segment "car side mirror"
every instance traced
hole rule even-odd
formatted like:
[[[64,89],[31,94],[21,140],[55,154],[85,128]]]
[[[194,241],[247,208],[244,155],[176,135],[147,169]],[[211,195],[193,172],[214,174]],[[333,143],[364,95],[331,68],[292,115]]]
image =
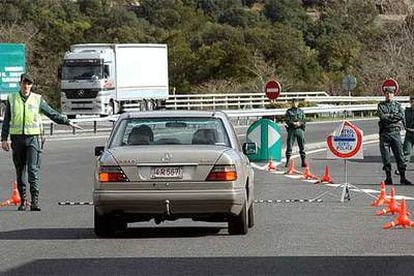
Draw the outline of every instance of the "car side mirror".
[[[96,146],[95,149],[95,156],[100,156],[104,151],[104,146]]]
[[[242,149],[244,154],[249,155],[257,154],[257,147],[256,143],[250,142],[245,142],[247,143],[243,143]]]

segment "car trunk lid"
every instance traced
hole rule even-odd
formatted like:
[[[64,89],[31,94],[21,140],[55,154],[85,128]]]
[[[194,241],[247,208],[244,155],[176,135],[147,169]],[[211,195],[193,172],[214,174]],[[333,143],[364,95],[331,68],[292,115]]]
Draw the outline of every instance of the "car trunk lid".
[[[173,145],[163,146],[143,146],[121,147],[112,150],[112,154],[130,181],[131,182],[149,182],[153,183],[162,182],[198,182],[205,181],[209,173],[219,158],[225,151],[230,149],[226,147],[207,145],[187,146]]]

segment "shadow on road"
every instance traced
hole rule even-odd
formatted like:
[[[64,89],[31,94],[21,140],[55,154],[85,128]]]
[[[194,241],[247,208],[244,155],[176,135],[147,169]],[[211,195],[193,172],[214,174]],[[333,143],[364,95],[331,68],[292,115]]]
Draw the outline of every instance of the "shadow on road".
[[[92,228],[33,228],[27,229],[0,232],[0,240],[65,240],[88,239],[97,239]],[[142,228],[128,228],[127,231],[116,233],[108,238],[117,238],[115,239],[124,238],[164,238],[179,237],[177,238],[186,237],[198,237],[218,234],[222,228],[220,227],[146,227]]]
[[[9,270],[4,272],[13,275],[84,275],[320,275],[408,275],[412,273],[414,265],[414,256],[360,256],[345,256],[333,257],[329,256],[305,257],[297,257],[208,257],[168,258],[90,258],[80,259],[73,258],[63,259],[40,259]]]
[[[378,163],[382,164],[382,160],[380,155],[368,156],[370,155],[364,155],[364,158],[362,159],[348,159],[348,162],[367,163]],[[328,161],[332,161],[332,159],[324,158],[312,158],[312,160]],[[391,157],[391,161],[394,162],[396,162],[395,161],[394,157]]]

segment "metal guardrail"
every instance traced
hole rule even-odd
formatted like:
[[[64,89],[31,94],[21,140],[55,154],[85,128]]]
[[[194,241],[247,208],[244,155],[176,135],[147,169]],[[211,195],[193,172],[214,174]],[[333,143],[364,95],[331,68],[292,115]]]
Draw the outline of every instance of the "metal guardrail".
[[[222,94],[200,94],[178,95],[170,95],[165,104],[166,109],[171,110],[215,110],[219,109],[230,110],[238,110],[258,108],[266,108],[275,102],[277,103],[286,102],[293,98],[309,102],[322,104],[321,103],[336,105],[360,103],[378,103],[384,100],[384,96],[329,96],[325,91],[319,91],[315,92],[286,92],[280,95],[276,101],[269,100],[264,93],[244,93]],[[141,110],[139,104],[131,103],[126,106],[125,110],[130,112],[139,111]],[[410,97],[406,96],[395,97],[395,100],[404,103],[408,103]]]
[[[363,105],[348,105],[334,106],[312,107],[307,107],[301,108],[305,114],[327,114],[338,115],[347,114],[351,112],[362,111],[377,111],[377,104],[365,104]],[[224,112],[230,117],[253,117],[276,116],[282,116],[286,114],[287,108],[283,108],[281,109],[270,109],[238,110],[225,110]]]
[[[271,109],[264,109],[271,101],[262,93],[242,93],[240,94],[206,94],[196,95],[192,94],[186,95],[177,95],[171,96],[167,102],[167,109],[180,110],[196,109],[213,110],[220,109],[227,113],[229,117],[238,119],[250,117],[255,118],[267,116],[281,116],[285,114],[287,108]],[[297,98],[311,102],[320,104],[315,107],[303,107],[305,114],[318,114],[347,115],[351,115],[355,112],[361,112],[365,111],[374,112],[377,108],[377,103],[384,100],[384,97],[376,96],[356,96],[352,97],[346,96],[330,96],[325,92],[285,92],[276,100],[279,102],[287,101],[293,98]],[[98,130],[98,123],[113,121],[117,119],[117,115],[104,118],[99,118],[95,117],[74,119],[73,121],[79,123],[93,123],[92,129],[95,134]],[[51,136],[55,131],[54,123],[47,119],[43,121]],[[401,102],[404,106],[408,106],[409,96],[397,96],[395,100]],[[364,103],[368,104],[353,104],[356,103]],[[72,133],[75,134],[74,128]],[[4,119],[0,118],[0,122]]]
[[[166,103],[166,108],[176,110],[186,110],[197,109],[206,110],[210,109],[214,110],[219,109],[241,109],[264,108],[272,103],[263,93],[247,93],[245,94],[225,94],[193,95],[180,95],[173,99],[169,98]],[[384,100],[384,96],[357,96],[353,97],[345,96],[330,96],[325,92],[289,92],[281,95],[275,102],[286,102],[293,98],[315,103],[323,103],[336,105],[358,103],[378,103]],[[395,100],[404,103],[408,103],[410,97],[406,96],[395,97]]]
[[[316,116],[323,114],[333,116],[353,116],[354,112],[371,112],[371,117],[377,108],[377,104],[366,104],[364,105],[350,105],[332,106],[330,105],[314,107],[306,107],[302,108],[305,114],[309,115],[313,114]],[[241,119],[245,118],[246,125],[253,119],[264,117],[283,116],[286,112],[287,108],[283,108],[281,109],[263,109],[229,110],[223,110],[233,121],[239,124],[244,120]],[[105,123],[108,131],[108,122],[114,123],[118,118],[118,114],[104,118],[81,118],[71,120],[77,123],[93,123],[93,133],[98,133],[98,123]],[[49,135],[54,135],[54,123],[48,119],[48,121],[44,120],[44,125],[46,125],[47,123]],[[76,134],[74,128],[73,128],[71,133]],[[77,130],[77,132],[88,132],[86,131],[81,131]]]
[[[181,110],[185,109],[189,110],[194,109],[230,109],[263,108],[270,104],[271,102],[264,93],[242,93],[220,94],[199,94],[177,95],[170,95],[166,102],[166,109]],[[281,94],[276,101],[287,101],[293,98],[302,99],[302,100],[315,99],[315,100],[330,97],[328,93],[324,91],[318,91],[314,92],[288,92]]]

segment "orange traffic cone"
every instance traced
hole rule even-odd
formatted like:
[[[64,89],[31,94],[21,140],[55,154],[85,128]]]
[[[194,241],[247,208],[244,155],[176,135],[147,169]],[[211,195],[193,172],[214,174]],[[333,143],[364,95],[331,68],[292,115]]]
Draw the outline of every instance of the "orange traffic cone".
[[[285,174],[292,175],[297,174],[301,174],[301,172],[297,170],[296,171],[294,160],[291,159],[289,162],[288,170],[287,170]]]
[[[312,174],[308,165],[305,168],[304,173],[303,171],[303,175],[304,179],[308,180],[311,179],[318,179],[318,177]]]
[[[1,207],[10,205],[14,204],[16,206],[21,204],[21,198],[17,188],[17,183],[15,180],[12,185],[12,194],[10,198],[0,204]]]
[[[377,212],[376,215],[379,216],[387,214],[391,214],[394,215],[395,213],[399,213],[401,210],[401,208],[398,203],[395,199],[395,188],[391,188],[390,200],[389,201],[388,206],[387,208]]]
[[[403,198],[401,204],[401,206],[399,214],[397,218],[396,218],[391,222],[384,224],[383,228],[385,229],[389,229],[393,227],[400,226],[404,227],[402,228],[410,227],[414,227],[414,222],[409,219],[409,215],[407,211],[406,203],[405,198]]]
[[[269,162],[267,165],[267,171],[274,171],[276,170],[276,166],[273,162],[271,158]]]
[[[314,183],[317,184],[321,183],[325,184],[329,183],[331,184],[335,182],[331,179],[331,178],[329,174],[329,170],[327,165],[326,164],[324,174],[322,178]]]
[[[380,195],[369,205],[377,207],[386,204],[384,203],[389,203],[390,200],[385,197],[387,197],[386,192],[386,187],[384,182],[383,180],[380,184]]]

